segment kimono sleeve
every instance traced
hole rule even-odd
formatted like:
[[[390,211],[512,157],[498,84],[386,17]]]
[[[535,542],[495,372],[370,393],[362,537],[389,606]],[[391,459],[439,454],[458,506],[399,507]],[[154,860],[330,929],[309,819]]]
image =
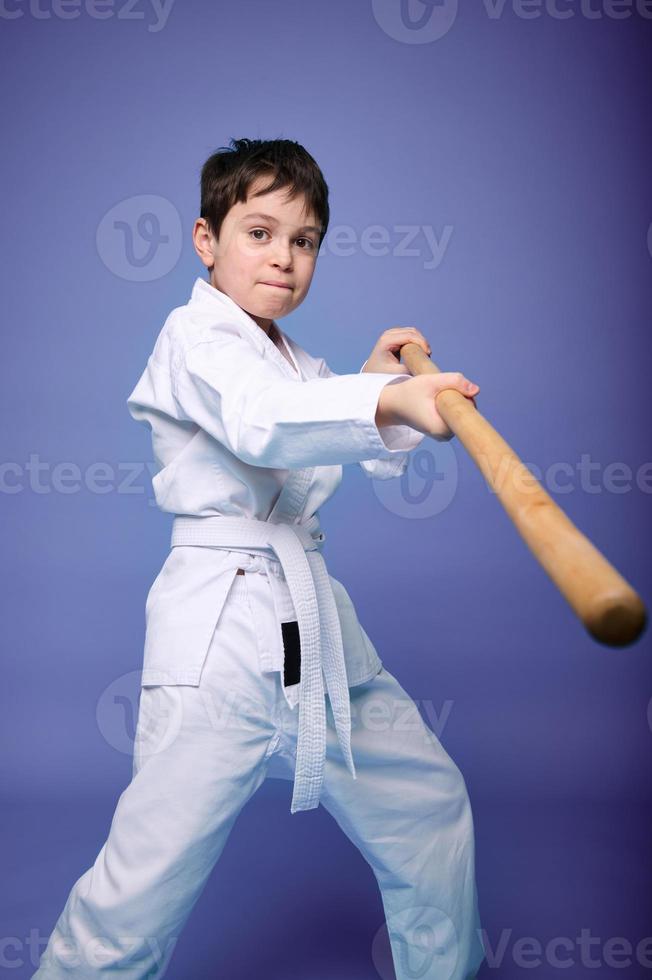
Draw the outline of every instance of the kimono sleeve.
[[[407,424],[406,425],[380,426],[379,431],[387,447],[393,451],[394,455],[389,458],[371,458],[359,461],[362,470],[369,478],[386,479],[402,475],[406,470],[409,460],[409,452],[421,443],[425,435]],[[317,359],[319,376],[327,378],[337,377],[328,366],[324,359]],[[360,370],[361,375],[367,362],[365,361]],[[408,375],[398,375],[407,381]],[[362,377],[374,377],[371,373]]]
[[[179,417],[198,425],[240,459],[251,465],[290,469],[312,466],[343,464],[381,457],[390,461],[400,453],[384,441],[374,419],[381,390],[385,385],[406,380],[405,376],[392,374],[344,375],[304,380],[285,379],[247,340],[233,335],[219,336],[193,343],[176,358],[172,376],[172,391]]]

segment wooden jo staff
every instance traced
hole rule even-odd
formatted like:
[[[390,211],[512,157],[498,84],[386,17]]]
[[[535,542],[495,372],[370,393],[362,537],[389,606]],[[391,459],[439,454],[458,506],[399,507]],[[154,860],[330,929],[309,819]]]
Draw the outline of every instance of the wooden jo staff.
[[[468,451],[531,551],[560,590],[593,638],[608,646],[624,646],[636,640],[646,626],[647,619],[646,608],[640,597],[614,567],[573,523],[547,493],[531,472],[469,399],[454,389],[444,389],[436,395],[437,412]],[[440,373],[440,369],[417,344],[409,342],[400,348],[400,357],[411,374]]]

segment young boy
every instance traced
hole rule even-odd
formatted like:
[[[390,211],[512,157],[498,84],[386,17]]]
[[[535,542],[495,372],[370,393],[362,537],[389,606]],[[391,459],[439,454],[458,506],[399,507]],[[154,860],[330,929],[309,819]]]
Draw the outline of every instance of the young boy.
[[[383,901],[397,980],[469,980],[483,960],[475,879],[472,813],[463,776],[396,679],[384,668],[343,585],[326,572],[318,510],[340,484],[343,464],[358,462],[369,476],[385,479],[405,472],[409,453],[427,434],[442,441],[453,436],[435,410],[434,396],[448,386],[471,398],[479,389],[457,372],[411,377],[393,353],[410,340],[430,351],[426,338],[413,327],[386,329],[359,374],[337,375],[283,332],[276,321],[300,306],[308,291],[329,219],[328,188],[311,154],[292,140],[241,140],[209,157],[201,173],[201,215],[193,229],[194,246],[210,277],[196,280],[190,300],[169,315],[127,406],[134,418],[150,427],[158,470],[152,482],[158,506],[174,515],[171,550],[147,597],[144,665],[131,781],[119,799],[107,839],[91,868],[74,883],[35,977],[91,979],[115,972],[131,980],[164,976],[175,944],[241,809],[268,775],[294,780],[291,813],[325,805],[374,870]],[[411,724],[405,724],[405,703],[412,704]]]

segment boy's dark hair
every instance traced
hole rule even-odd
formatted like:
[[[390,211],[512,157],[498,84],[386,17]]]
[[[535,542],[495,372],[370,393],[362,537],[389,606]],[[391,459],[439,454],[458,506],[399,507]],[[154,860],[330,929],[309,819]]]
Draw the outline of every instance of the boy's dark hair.
[[[303,193],[321,228],[318,249],[326,233],[329,221],[328,187],[321,171],[313,157],[297,142],[285,139],[267,140],[244,139],[231,139],[231,147],[220,147],[204,164],[201,171],[201,217],[205,218],[214,236],[218,239],[224,217],[235,203],[246,201],[249,188],[256,178],[269,175],[274,178],[260,193],[268,193],[288,186],[291,198]]]

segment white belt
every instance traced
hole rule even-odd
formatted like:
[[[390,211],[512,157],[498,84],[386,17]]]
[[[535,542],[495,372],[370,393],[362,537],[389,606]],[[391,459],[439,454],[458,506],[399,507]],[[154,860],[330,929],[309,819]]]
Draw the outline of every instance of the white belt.
[[[326,535],[320,530],[318,516],[314,515],[304,524],[275,523],[247,518],[220,516],[204,517],[177,515],[173,522],[171,545],[200,545],[254,554],[279,562],[284,573],[297,617],[301,655],[298,732],[294,787],[290,813],[318,807],[323,778],[326,744],[325,678],[339,742],[346,765],[355,780],[356,774],[351,749],[351,721],[349,693],[338,612],[326,567],[321,551]]]

